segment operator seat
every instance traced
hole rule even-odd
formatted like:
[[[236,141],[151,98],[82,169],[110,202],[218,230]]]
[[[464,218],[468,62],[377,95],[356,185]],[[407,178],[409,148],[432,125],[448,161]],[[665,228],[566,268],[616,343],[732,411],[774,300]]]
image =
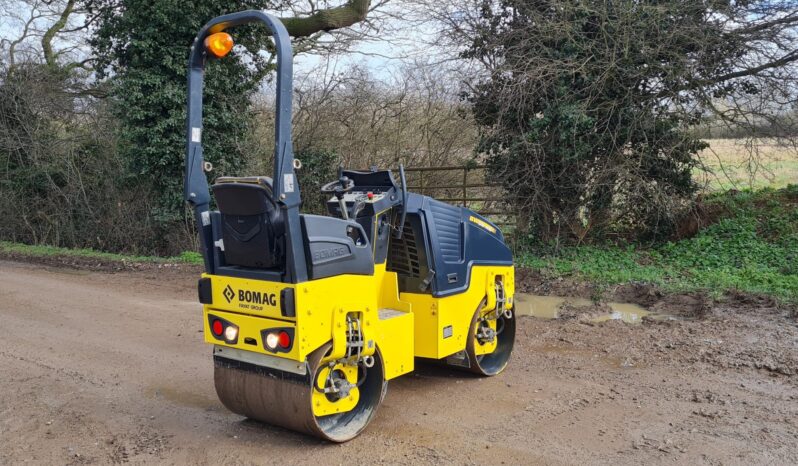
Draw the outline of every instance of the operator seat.
[[[219,177],[212,188],[221,217],[224,258],[226,264],[247,267],[268,269],[284,266],[284,224],[281,211],[273,198],[272,178],[262,177]]]

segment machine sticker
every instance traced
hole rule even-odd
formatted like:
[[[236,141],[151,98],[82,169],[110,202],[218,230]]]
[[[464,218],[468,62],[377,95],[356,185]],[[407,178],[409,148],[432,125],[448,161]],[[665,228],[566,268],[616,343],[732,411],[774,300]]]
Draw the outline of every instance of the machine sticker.
[[[201,128],[197,127],[192,127],[191,132],[191,141],[195,143],[199,143],[201,140]]]
[[[258,311],[262,311],[264,306],[275,307],[279,304],[276,293],[272,293],[255,291],[240,289],[236,291],[228,284],[222,294],[229,304],[237,297],[238,303],[238,307],[240,308]]]
[[[453,326],[451,325],[449,325],[443,328],[443,337],[444,339],[449,338],[453,336]]]
[[[496,234],[496,228],[484,221],[480,219],[473,216],[469,216],[469,221],[492,233]]]
[[[294,184],[294,179],[293,174],[284,174],[284,191],[287,192],[294,192],[295,189]]]

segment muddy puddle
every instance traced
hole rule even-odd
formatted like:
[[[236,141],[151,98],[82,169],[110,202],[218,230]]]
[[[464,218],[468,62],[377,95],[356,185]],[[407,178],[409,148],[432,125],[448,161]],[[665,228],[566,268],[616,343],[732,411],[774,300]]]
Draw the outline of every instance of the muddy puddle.
[[[565,305],[575,307],[588,307],[594,304],[591,300],[582,298],[551,296],[543,296],[521,293],[516,293],[515,298],[515,309],[518,314],[547,319],[554,319],[559,318]],[[636,304],[615,302],[603,303],[609,308],[610,312],[590,318],[592,321],[599,322],[613,320],[620,320],[627,323],[634,324],[640,324],[644,317],[665,320],[672,319],[672,316],[654,313]]]

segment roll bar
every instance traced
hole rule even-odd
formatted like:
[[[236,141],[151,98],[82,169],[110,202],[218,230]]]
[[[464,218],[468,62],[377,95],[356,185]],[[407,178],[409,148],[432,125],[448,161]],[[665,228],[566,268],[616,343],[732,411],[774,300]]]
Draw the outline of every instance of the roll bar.
[[[285,216],[286,234],[286,280],[294,283],[307,280],[307,269],[303,245],[292,238],[301,238],[301,229],[299,216],[300,194],[294,171],[294,162],[291,132],[292,98],[292,56],[291,39],[283,23],[277,18],[262,11],[249,10],[216,17],[204,25],[196,36],[190,52],[188,77],[188,100],[186,138],[187,142],[184,189],[184,198],[194,209],[199,231],[206,272],[213,273],[216,266],[213,260],[213,241],[209,208],[211,197],[205,173],[202,146],[202,118],[204,71],[208,56],[203,44],[207,36],[236,26],[254,22],[263,22],[275,40],[277,68],[277,86],[273,186],[274,196]]]

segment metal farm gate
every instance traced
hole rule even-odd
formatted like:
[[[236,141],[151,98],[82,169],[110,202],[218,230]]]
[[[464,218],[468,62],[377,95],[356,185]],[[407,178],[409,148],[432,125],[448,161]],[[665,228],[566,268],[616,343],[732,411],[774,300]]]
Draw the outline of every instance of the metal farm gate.
[[[487,183],[485,173],[487,169],[485,165],[471,165],[459,166],[454,165],[434,167],[405,167],[409,191],[427,195],[441,201],[469,208],[486,217],[500,227],[505,234],[510,240],[515,227],[515,214],[511,206],[505,202],[501,186],[494,183]],[[392,168],[393,173],[398,173],[398,168]]]

